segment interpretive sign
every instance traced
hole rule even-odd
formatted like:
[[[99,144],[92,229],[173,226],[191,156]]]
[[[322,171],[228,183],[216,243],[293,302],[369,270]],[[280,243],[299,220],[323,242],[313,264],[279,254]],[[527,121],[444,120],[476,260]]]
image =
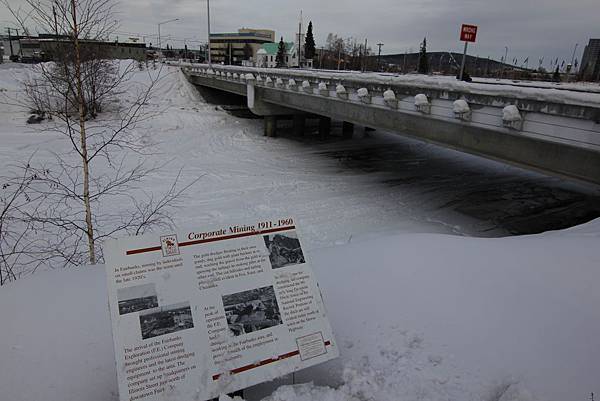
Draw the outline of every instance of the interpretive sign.
[[[120,400],[206,400],[260,383],[338,357],[338,350],[306,252],[302,247],[295,222],[291,217],[246,224],[236,224],[106,241],[104,249],[107,272],[108,292],[115,350]]]
[[[478,28],[476,25],[462,24],[460,34],[460,39],[461,41],[470,42],[475,42]]]

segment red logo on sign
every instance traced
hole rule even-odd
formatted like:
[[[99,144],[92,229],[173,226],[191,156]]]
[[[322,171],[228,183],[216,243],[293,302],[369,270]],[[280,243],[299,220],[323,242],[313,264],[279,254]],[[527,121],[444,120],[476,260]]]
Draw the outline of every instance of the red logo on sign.
[[[462,41],[471,42],[475,42],[476,40],[477,31],[478,27],[474,25],[471,25],[463,24],[461,28],[460,39]]]

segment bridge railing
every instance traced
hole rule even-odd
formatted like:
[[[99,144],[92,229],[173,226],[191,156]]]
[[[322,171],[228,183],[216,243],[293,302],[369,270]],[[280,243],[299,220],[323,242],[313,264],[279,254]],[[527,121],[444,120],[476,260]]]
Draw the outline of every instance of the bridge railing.
[[[199,64],[175,63],[189,74],[246,85],[250,79],[254,85],[281,90],[328,97],[332,100],[359,103],[367,107],[382,107],[403,112],[421,114],[425,117],[457,120],[463,123],[516,132],[555,142],[567,143],[574,146],[587,147],[600,151],[600,93],[564,93],[556,94],[557,90],[543,88],[517,89],[490,85],[482,86],[442,79],[420,76],[407,78],[384,74],[312,70],[280,69]]]

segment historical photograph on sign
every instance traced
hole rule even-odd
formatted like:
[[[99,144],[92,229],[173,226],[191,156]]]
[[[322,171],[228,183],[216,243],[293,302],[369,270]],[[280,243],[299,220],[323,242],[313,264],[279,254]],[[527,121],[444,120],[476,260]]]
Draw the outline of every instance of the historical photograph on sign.
[[[296,231],[286,231],[288,232],[262,236],[269,253],[269,257],[272,268],[275,269],[290,265],[305,263],[305,260]]]
[[[185,302],[153,309],[139,313],[140,323],[142,339],[150,338],[167,334],[194,327],[191,310],[189,302]]]
[[[134,312],[158,307],[158,299],[155,287],[153,283],[117,289],[119,315],[122,315]]]
[[[282,324],[282,321],[273,286],[259,288],[223,296],[222,298],[229,328],[232,334],[236,336],[260,330]]]

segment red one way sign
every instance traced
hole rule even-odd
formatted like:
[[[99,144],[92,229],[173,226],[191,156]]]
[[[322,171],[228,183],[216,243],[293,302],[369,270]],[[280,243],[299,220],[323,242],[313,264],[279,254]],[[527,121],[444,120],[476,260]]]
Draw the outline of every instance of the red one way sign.
[[[478,27],[474,25],[463,24],[461,28],[460,39],[461,41],[470,42],[475,42],[476,40],[477,31]]]

